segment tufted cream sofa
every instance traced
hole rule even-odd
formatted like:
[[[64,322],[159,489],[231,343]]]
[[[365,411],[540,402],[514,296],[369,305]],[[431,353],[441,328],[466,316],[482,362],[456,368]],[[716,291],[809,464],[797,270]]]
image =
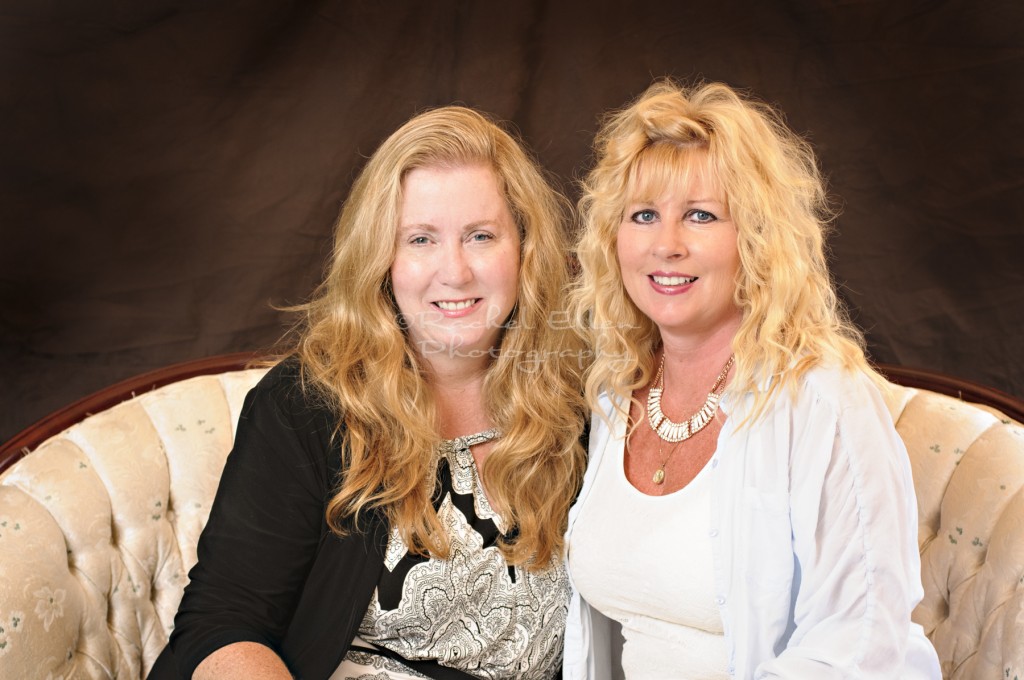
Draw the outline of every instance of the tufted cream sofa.
[[[263,368],[196,377],[164,386],[92,415],[40,445],[0,475],[0,679],[144,678],[165,644],[210,509],[245,394],[265,372]]]
[[[143,678],[165,644],[232,437],[244,394],[264,373],[265,369],[231,370],[177,381],[95,413],[39,444],[0,475],[0,679]],[[895,386],[889,404],[911,456],[920,510],[920,541],[925,598],[913,614],[937,646],[945,678],[964,680],[1024,680],[1024,427],[995,410],[924,389]]]
[[[890,410],[910,455],[919,511],[919,542],[925,595],[912,617],[921,624],[938,651],[944,678],[960,680],[1024,680],[1024,427],[1001,412],[929,390],[895,387],[889,398]]]

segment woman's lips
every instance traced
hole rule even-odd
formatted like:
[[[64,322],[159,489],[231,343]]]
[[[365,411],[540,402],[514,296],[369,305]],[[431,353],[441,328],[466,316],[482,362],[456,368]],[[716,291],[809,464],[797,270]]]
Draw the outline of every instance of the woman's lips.
[[[659,285],[666,286],[676,286],[691,283],[697,280],[697,277],[678,275],[666,275],[652,274],[651,276],[652,280]]]
[[[648,276],[653,288],[658,292],[664,294],[678,294],[687,291],[700,277],[672,273],[674,274],[655,273]]]
[[[481,301],[481,298],[469,298],[460,300],[443,300],[435,301],[431,304],[439,310],[445,317],[452,318],[456,318],[470,314],[474,311]]]

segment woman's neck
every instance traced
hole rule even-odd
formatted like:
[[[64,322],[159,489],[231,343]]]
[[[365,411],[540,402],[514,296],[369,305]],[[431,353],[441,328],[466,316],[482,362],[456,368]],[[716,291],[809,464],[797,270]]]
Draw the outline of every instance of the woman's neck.
[[[447,439],[483,431],[491,427],[484,405],[484,385],[489,359],[485,357],[481,360],[477,358],[460,358],[449,360],[428,362],[427,382],[434,396],[439,419],[440,433],[442,437]]]
[[[689,337],[663,336],[661,350],[664,363],[664,382],[666,386],[666,396],[673,395],[672,401],[683,403],[694,403],[703,401],[719,373],[720,374],[732,353],[732,342],[735,335],[736,328],[723,328],[720,332],[699,338]],[[657,356],[656,361],[663,360]]]

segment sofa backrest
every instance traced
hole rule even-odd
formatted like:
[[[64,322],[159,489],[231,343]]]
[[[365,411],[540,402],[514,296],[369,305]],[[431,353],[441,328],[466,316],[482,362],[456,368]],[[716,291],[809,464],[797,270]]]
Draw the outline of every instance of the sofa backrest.
[[[206,521],[245,394],[266,371],[254,369],[188,379],[157,389],[91,416],[43,443],[0,476],[0,678],[143,678],[165,645],[195,552],[199,535]]]
[[[891,413],[910,456],[919,512],[919,540],[925,596],[912,615],[921,625],[938,650],[944,678],[970,680],[1024,680],[1024,427],[1000,412],[928,390],[896,387],[888,399]]]
[[[192,378],[157,389],[95,414],[44,442],[0,475],[0,678],[144,678],[166,643],[231,442],[245,392],[266,372],[263,368]],[[894,386],[888,397],[891,412],[910,455],[918,500],[924,598],[913,614],[935,644],[947,680],[1024,680],[1024,427],[996,411],[927,390]]]

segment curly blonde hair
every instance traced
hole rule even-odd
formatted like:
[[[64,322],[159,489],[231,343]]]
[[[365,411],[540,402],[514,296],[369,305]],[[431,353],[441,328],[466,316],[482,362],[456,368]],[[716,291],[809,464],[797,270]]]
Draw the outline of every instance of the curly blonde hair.
[[[737,360],[729,389],[734,393],[755,392],[752,421],[782,388],[794,388],[806,371],[825,360],[878,377],[865,359],[862,336],[849,320],[838,300],[826,263],[825,238],[833,215],[828,207],[823,183],[811,146],[787,128],[778,112],[718,82],[685,88],[669,80],[655,81],[633,104],[607,115],[594,143],[595,165],[584,181],[579,210],[583,231],[576,248],[582,275],[573,293],[573,316],[595,349],[594,360],[586,375],[586,392],[593,407],[602,391],[613,395],[621,406],[629,403],[632,391],[649,382],[660,335],[654,323],[635,306],[623,286],[616,248],[617,233],[627,204],[641,192],[650,196],[652,178],[663,185],[685,183],[691,174],[700,173],[715,183],[724,196],[736,228],[740,265],[733,298],[743,317],[732,345]]]
[[[382,143],[356,179],[336,225],[334,248],[327,276],[309,303],[299,308],[304,313],[297,349],[305,380],[339,415],[343,455],[342,476],[326,515],[332,530],[343,535],[368,511],[381,511],[413,552],[448,557],[449,546],[433,505],[437,481],[438,416],[422,361],[400,326],[388,272],[394,259],[404,177],[415,168],[484,164],[492,170],[520,233],[521,262],[518,296],[513,320],[507,324],[484,380],[485,410],[492,424],[504,434],[487,457],[482,473],[492,503],[515,528],[514,536],[504,537],[499,546],[509,562],[540,569],[560,554],[568,509],[580,483],[586,456],[580,443],[586,408],[581,393],[583,346],[565,321],[564,296],[569,280],[566,235],[566,200],[553,190],[540,170],[511,135],[477,111],[455,105],[424,112],[407,122]]]

